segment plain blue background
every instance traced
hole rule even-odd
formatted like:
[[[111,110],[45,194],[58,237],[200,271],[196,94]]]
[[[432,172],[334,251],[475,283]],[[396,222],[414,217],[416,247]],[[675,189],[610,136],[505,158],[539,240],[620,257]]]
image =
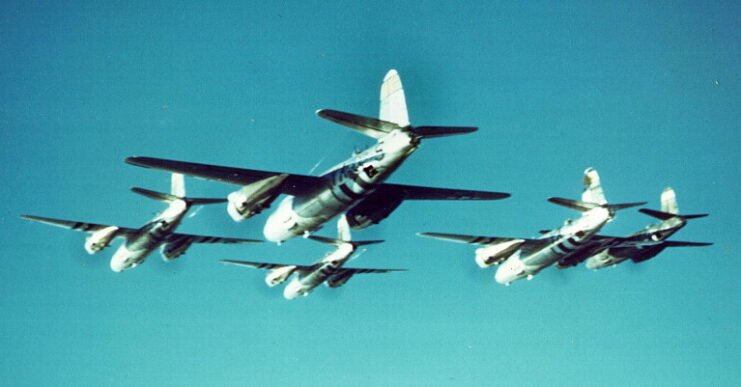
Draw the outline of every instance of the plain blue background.
[[[738,2],[627,2],[601,5],[590,2],[491,2],[467,5],[456,2],[217,2],[142,2],[119,5],[79,2],[4,1],[0,5],[0,153],[2,185],[0,295],[0,377],[7,385],[579,385],[735,385],[740,375],[738,214],[741,33]],[[138,227],[164,206],[127,191],[132,185],[167,191],[169,175],[124,164],[125,156],[139,155],[295,173],[325,170],[371,140],[313,115],[316,109],[331,108],[372,116],[378,114],[378,86],[389,68],[400,71],[413,125],[477,125],[479,133],[427,141],[389,181],[397,183],[511,192],[511,199],[489,202],[406,202],[381,225],[354,234],[357,239],[387,239],[386,244],[371,246],[352,266],[411,269],[404,273],[358,276],[336,291],[322,287],[306,298],[290,301],[263,284],[264,272],[221,265],[218,258],[308,263],[322,256],[328,247],[302,238],[279,245],[195,246],[182,259],[165,265],[157,254],[136,269],[118,275],[107,268],[113,248],[91,257],[83,251],[83,234],[20,220],[17,215],[29,214]],[[533,279],[505,287],[493,282],[493,270],[479,270],[473,261],[473,247],[415,237],[420,230],[529,238],[578,214],[545,202],[547,196],[579,197],[583,169],[597,168],[610,202],[645,201],[658,210],[660,193],[667,185],[675,188],[682,212],[712,214],[690,224],[673,239],[715,242],[711,247],[670,249],[651,261],[592,272],[581,266],[567,270],[547,269]],[[179,228],[184,232],[260,239],[265,214],[240,224],[230,221],[221,205],[203,208]],[[608,235],[626,235],[655,220],[628,209],[602,231]],[[224,196],[238,187],[187,178],[188,192],[194,196]],[[333,224],[318,233],[334,236]]]

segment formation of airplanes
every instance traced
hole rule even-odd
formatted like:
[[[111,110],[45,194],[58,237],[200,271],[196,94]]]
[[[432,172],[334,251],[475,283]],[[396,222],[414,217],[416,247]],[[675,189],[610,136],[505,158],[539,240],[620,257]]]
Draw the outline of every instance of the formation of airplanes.
[[[483,246],[475,250],[475,261],[482,268],[499,265],[494,276],[496,281],[505,285],[522,278],[532,279],[535,274],[550,266],[555,266],[561,269],[577,265],[586,260],[586,268],[597,269],[615,265],[629,259],[640,262],[650,259],[668,247],[685,246],[706,246],[712,243],[669,241],[665,240],[685,225],[687,220],[708,215],[679,215],[675,192],[667,187],[662,194],[662,212],[643,208],[639,211],[663,220],[658,224],[649,226],[638,232],[625,237],[606,236],[598,234],[603,227],[615,218],[616,211],[646,204],[642,202],[619,204],[608,204],[605,197],[597,171],[591,167],[584,171],[584,188],[580,201],[553,197],[547,201],[581,212],[581,218],[566,220],[563,226],[549,231],[542,231],[541,236],[535,239],[479,236],[430,232],[419,233],[419,236]]]
[[[194,243],[257,243],[261,240],[183,234],[174,232],[193,205],[227,203],[227,214],[236,222],[248,219],[271,207],[281,194],[285,196],[268,217],[263,228],[264,239],[280,244],[298,236],[333,245],[336,249],[311,265],[285,264],[223,259],[226,264],[270,270],[264,281],[272,287],[291,279],[284,288],[284,297],[288,299],[306,295],[323,283],[332,289],[341,286],[355,274],[396,272],[404,269],[369,269],[344,267],[359,247],[383,241],[352,241],[349,230],[361,230],[382,221],[406,200],[496,200],[510,197],[509,193],[461,189],[438,188],[384,183],[426,139],[476,132],[477,128],[466,126],[412,126],[409,120],[403,87],[398,73],[391,69],[382,81],[378,119],[325,108],[316,112],[318,116],[375,139],[376,143],[366,149],[354,152],[351,157],[318,176],[303,175],[223,166],[148,157],[129,157],[124,161],[133,165],[172,173],[171,193],[167,194],[140,188],[131,188],[134,192],[165,203],[169,206],[139,229],[26,215],[25,219],[90,233],[83,245],[89,254],[94,254],[108,247],[115,238],[125,239],[111,259],[110,268],[118,273],[141,264],[151,252],[160,247],[163,259],[169,261],[180,256]],[[549,198],[550,202],[579,211],[582,216],[533,239],[489,237],[431,232],[422,232],[420,236],[483,246],[475,250],[475,261],[482,268],[498,265],[494,280],[505,285],[522,278],[528,279],[549,266],[564,268],[574,266],[586,261],[585,266],[596,269],[615,265],[629,259],[639,263],[652,258],[668,247],[685,246],[705,246],[711,243],[669,241],[665,240],[684,226],[687,220],[707,215],[679,215],[675,192],[668,187],[661,195],[661,211],[645,209],[639,210],[662,221],[626,237],[599,235],[600,230],[615,217],[616,211],[641,205],[646,203],[607,204],[596,169],[589,168],[585,171],[583,192],[580,200]],[[186,198],[183,174],[239,186],[225,198]],[[337,216],[337,239],[312,234]]]
[[[194,243],[261,243],[261,240],[219,237],[174,233],[182,220],[193,205],[224,203],[226,199],[200,198],[190,198],[185,196],[185,188],[183,175],[173,173],[171,183],[171,193],[167,194],[136,187],[132,191],[149,198],[167,203],[168,207],[151,220],[138,229],[117,226],[65,220],[22,214],[22,218],[47,224],[90,233],[84,244],[85,250],[90,254],[98,253],[110,245],[114,238],[122,238],[126,241],[118,248],[111,258],[110,265],[112,271],[119,272],[135,267],[140,264],[157,248],[161,247],[162,258],[166,261],[170,261],[182,255]]]

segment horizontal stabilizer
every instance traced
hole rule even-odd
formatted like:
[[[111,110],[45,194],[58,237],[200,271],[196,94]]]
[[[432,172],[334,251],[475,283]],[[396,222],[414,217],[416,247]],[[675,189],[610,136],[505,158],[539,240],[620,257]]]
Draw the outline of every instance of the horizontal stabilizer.
[[[714,243],[704,242],[695,242],[673,241],[665,241],[664,240],[663,245],[669,247],[682,247],[703,246],[708,246],[713,244]]]
[[[646,202],[641,202],[618,204],[601,204],[569,199],[555,197],[547,198],[549,202],[583,212],[589,211],[595,208],[600,207],[606,208],[612,212],[623,209],[629,208],[646,204]]]
[[[680,216],[684,219],[692,219],[705,217],[709,215],[710,214],[692,214],[688,215],[682,215]]]
[[[131,190],[136,193],[152,199],[168,203],[174,201],[183,199],[177,196],[165,193],[158,192],[138,187],[131,188]]]
[[[518,241],[526,243],[535,243],[548,242],[540,239],[514,238],[495,237],[472,235],[454,234],[430,232],[422,232],[417,234],[419,236],[455,242],[487,246],[505,242]]]
[[[636,202],[632,203],[612,204],[607,204],[603,206],[607,208],[612,212],[619,210],[635,207],[647,204],[647,202]]]
[[[639,211],[647,215],[657,218],[661,220],[666,220],[675,217],[679,217],[683,219],[693,219],[708,216],[708,214],[681,215],[677,214],[642,208]]]
[[[337,246],[347,243],[356,246],[368,245],[372,244],[381,243],[385,241],[383,240],[358,241],[347,241],[339,239],[329,238],[320,236],[312,235],[307,235],[306,238],[314,240],[323,243],[332,245]]]
[[[584,201],[568,199],[555,197],[552,197],[547,199],[549,202],[569,208],[582,212],[590,211],[595,208],[600,207],[600,205],[596,203],[584,202]]]
[[[183,198],[173,195],[159,192],[137,187],[130,189],[136,193],[152,199],[168,203],[177,200],[184,200],[190,204],[194,204],[201,205],[208,204],[223,203],[227,201],[227,199],[215,198]]]
[[[197,205],[212,204],[224,203],[228,200],[224,198],[194,198],[188,197],[184,199],[189,203]]]
[[[219,262],[245,267],[251,267],[270,270],[284,267],[291,266],[295,267],[300,270],[307,270],[311,268],[311,266],[298,265],[294,265],[274,263],[270,263],[249,261],[245,261],[224,259],[225,260],[219,260]]]
[[[470,133],[478,130],[478,127],[465,127],[443,126],[420,126],[412,128],[412,132],[421,137],[426,138],[430,138],[447,136]]]
[[[327,109],[317,110],[316,114],[320,117],[350,128],[355,130],[365,135],[378,139],[390,132],[401,128],[400,126],[392,122],[377,119],[339,111]]]

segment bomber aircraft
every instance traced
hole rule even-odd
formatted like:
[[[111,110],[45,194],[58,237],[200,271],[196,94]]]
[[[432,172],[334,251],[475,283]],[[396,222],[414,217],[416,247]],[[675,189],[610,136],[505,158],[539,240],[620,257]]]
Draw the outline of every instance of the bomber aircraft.
[[[134,165],[180,173],[242,186],[240,190],[228,194],[228,213],[236,221],[245,220],[269,207],[279,194],[287,194],[265,223],[263,232],[266,239],[279,243],[303,234],[319,230],[327,221],[346,211],[349,224],[353,229],[363,229],[384,219],[405,200],[493,200],[509,197],[508,193],[434,188],[383,183],[418,147],[422,139],[474,132],[476,127],[410,126],[404,92],[398,73],[391,69],[386,75],[381,86],[379,119],[331,110],[318,110],[318,116],[348,127],[377,140],[376,144],[362,151],[356,152],[348,159],[318,177],[211,165],[145,157],[128,157],[126,162]]]
[[[635,263],[643,262],[656,256],[668,247],[695,246],[703,246],[712,245],[712,243],[700,242],[666,241],[666,239],[684,227],[689,219],[704,217],[709,214],[680,215],[675,192],[670,188],[665,188],[661,195],[661,211],[646,209],[640,209],[639,211],[650,216],[660,219],[659,223],[647,227],[625,238],[637,242],[632,246],[617,246],[604,249],[586,260],[586,267],[590,269],[598,269],[618,264],[630,258]]]
[[[380,240],[366,241],[351,241],[350,229],[347,219],[344,215],[339,218],[337,225],[338,231],[337,239],[333,239],[319,236],[306,234],[307,238],[324,243],[333,245],[337,248],[318,261],[311,265],[280,264],[233,260],[221,260],[221,262],[236,265],[270,270],[265,279],[266,284],[271,287],[275,286],[286,281],[291,275],[296,274],[293,278],[284,288],[284,297],[289,300],[300,296],[306,296],[316,287],[325,282],[329,288],[336,288],[346,283],[353,275],[361,273],[382,273],[398,271],[404,271],[404,269],[381,269],[345,268],[344,266],[360,246],[384,242]]]
[[[645,204],[646,202],[619,204],[607,204],[597,171],[592,168],[585,169],[584,180],[585,187],[580,201],[561,198],[548,198],[550,202],[580,211],[582,215],[579,219],[566,221],[562,227],[546,232],[537,239],[491,237],[424,232],[418,235],[439,239],[486,246],[476,249],[476,263],[483,268],[504,262],[497,270],[494,277],[497,282],[507,285],[518,279],[525,278],[532,279],[534,275],[543,269],[580,252],[584,248],[589,246],[589,242],[602,227],[613,219],[617,210]]]
[[[185,190],[183,174],[172,174],[171,194],[162,193],[136,187],[131,190],[146,197],[167,203],[168,207],[139,229],[75,221],[62,220],[30,215],[21,215],[22,218],[52,225],[90,233],[83,245],[89,254],[94,254],[109,246],[114,237],[124,238],[125,242],[115,252],[110,262],[110,267],[114,272],[118,272],[135,267],[144,261],[150,253],[162,245],[161,255],[165,261],[170,261],[185,253],[189,246],[194,243],[259,243],[263,241],[248,239],[216,237],[176,233],[174,232],[190,208],[195,205],[218,203],[224,203],[226,199],[198,198],[185,197]]]

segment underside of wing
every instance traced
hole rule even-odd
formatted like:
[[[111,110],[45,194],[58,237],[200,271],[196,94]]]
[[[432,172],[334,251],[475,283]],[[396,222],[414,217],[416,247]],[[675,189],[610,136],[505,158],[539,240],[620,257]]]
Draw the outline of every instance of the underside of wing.
[[[228,244],[251,243],[262,243],[262,240],[235,238],[209,236],[186,234],[174,233],[169,235],[167,239],[168,241],[177,240],[181,240],[185,238],[189,239],[193,243],[221,243]]]
[[[236,185],[245,185],[274,176],[280,175],[283,173],[221,166],[146,157],[129,157],[124,160],[128,163],[137,166],[173,172]],[[276,188],[278,192],[291,195],[300,195],[312,191],[322,183],[322,179],[318,177],[292,174],[288,174],[287,178]]]
[[[129,228],[108,225],[74,221],[65,220],[29,215],[21,215],[21,218],[46,224],[78,231],[93,233],[107,228],[116,228],[116,237],[123,237],[135,234],[138,230]]]
[[[482,191],[454,189],[438,188],[418,186],[391,184],[384,184],[383,187],[386,190],[392,190],[401,193],[405,200],[494,200],[507,198],[511,194],[498,192]]]
[[[282,264],[259,262],[250,261],[232,260],[220,260],[219,262],[235,265],[237,266],[250,267],[262,269],[273,269],[285,267],[294,267],[300,270],[307,270],[311,269],[311,266],[299,265]]]

